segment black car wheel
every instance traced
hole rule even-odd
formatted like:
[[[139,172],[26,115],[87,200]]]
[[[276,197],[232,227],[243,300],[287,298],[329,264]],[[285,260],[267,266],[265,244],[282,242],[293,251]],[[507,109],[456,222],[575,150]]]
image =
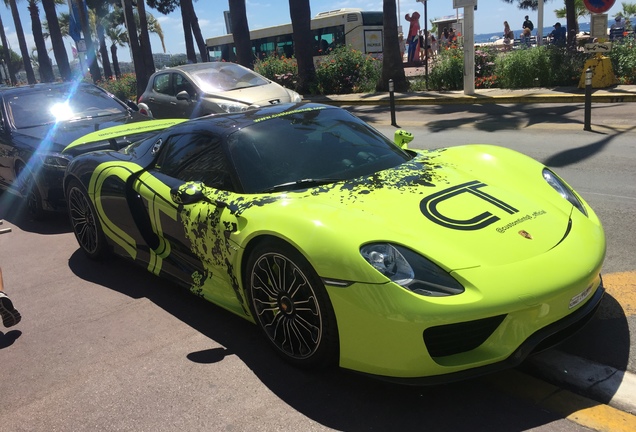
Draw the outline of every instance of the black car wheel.
[[[259,244],[251,253],[246,270],[245,280],[250,307],[257,323],[278,352],[288,361],[298,366],[315,368],[329,366],[337,362],[338,354],[338,335],[335,314],[323,283],[312,267],[302,255],[288,244],[278,241],[269,241]]]
[[[28,214],[35,220],[42,220],[46,218],[47,214],[43,207],[42,197],[34,178],[30,171],[24,165],[19,165],[16,170],[20,194],[24,197]]]
[[[85,189],[78,180],[73,180],[69,184],[66,190],[66,196],[70,220],[74,233],[79,244],[86,255],[93,259],[97,259],[103,257],[106,253],[106,240],[95,209]]]

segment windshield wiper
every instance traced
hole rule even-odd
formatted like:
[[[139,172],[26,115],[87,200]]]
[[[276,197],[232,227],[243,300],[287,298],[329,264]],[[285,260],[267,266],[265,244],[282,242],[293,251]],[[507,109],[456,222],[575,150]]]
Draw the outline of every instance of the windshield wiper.
[[[320,178],[316,179],[308,178],[289,182],[287,182],[272,186],[261,191],[261,193],[267,193],[279,191],[298,189],[307,188],[311,187],[318,186],[335,183],[344,180],[341,178]]]

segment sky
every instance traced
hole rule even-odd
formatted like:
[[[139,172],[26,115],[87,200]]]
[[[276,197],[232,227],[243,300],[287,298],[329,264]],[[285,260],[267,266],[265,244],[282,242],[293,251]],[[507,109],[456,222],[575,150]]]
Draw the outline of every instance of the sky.
[[[478,0],[478,8],[475,12],[475,34],[503,32],[503,21],[507,20],[513,30],[521,29],[526,13],[537,26],[537,12],[520,10],[513,4],[509,4],[501,0]],[[289,0],[246,0],[246,8],[249,28],[253,30],[274,25],[289,23]],[[228,10],[228,2],[224,0],[195,0],[194,6],[204,38],[226,34],[223,11]],[[178,10],[167,16],[161,15],[155,10],[147,8],[160,22],[164,35],[167,54],[178,54],[186,52],[180,14]],[[310,0],[311,13],[312,17],[321,12],[343,8],[357,8],[369,11],[382,11],[382,0]],[[430,20],[456,14],[452,0],[427,0],[427,14]],[[399,0],[400,23],[404,30],[408,32],[408,22],[403,18],[406,13],[420,12],[420,26],[424,27],[424,5],[414,0]],[[0,12],[7,36],[9,45],[16,53],[20,52],[11,11],[7,8],[0,6]],[[565,24],[565,19],[557,19],[554,9],[563,7],[563,0],[546,0],[544,8],[544,26],[549,27],[559,21]],[[26,1],[18,1],[19,11],[29,50],[34,46],[31,27],[31,23]],[[621,0],[617,0],[613,7],[608,11],[610,24],[615,14],[622,9]],[[151,35],[151,45],[155,53],[163,52],[159,38]],[[118,52],[120,61],[130,61],[128,48],[119,48]],[[68,57],[71,58],[71,40],[66,40]],[[68,8],[64,6],[58,6],[58,12],[67,12]],[[40,8],[41,21],[45,20],[44,11]],[[580,22],[590,21],[587,17]],[[54,61],[52,51],[50,57]]]

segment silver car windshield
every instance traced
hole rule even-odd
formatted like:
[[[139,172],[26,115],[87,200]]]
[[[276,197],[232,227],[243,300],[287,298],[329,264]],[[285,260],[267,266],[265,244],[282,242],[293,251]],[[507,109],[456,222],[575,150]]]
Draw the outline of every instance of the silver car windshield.
[[[270,83],[261,76],[248,69],[232,63],[210,63],[210,67],[203,69],[192,71],[192,77],[198,87],[205,93],[214,93],[234,90],[237,89],[265,85]]]

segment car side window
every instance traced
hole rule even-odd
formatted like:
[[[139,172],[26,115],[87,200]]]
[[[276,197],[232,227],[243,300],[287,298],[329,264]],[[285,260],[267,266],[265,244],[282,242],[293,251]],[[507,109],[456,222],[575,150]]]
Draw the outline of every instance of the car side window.
[[[211,134],[197,133],[186,133],[184,134],[170,136],[163,145],[163,148],[155,167],[158,172],[185,182],[192,181],[201,181],[207,186],[224,190],[233,190],[231,178],[227,162],[221,147],[221,141],[219,137]]]
[[[158,74],[154,79],[153,86],[153,90],[158,93],[165,94],[170,94],[170,76],[169,72],[164,74]]]
[[[186,91],[190,96],[194,96],[194,89],[192,84],[182,75],[178,73],[174,73],[174,93],[175,95],[182,91]]]

